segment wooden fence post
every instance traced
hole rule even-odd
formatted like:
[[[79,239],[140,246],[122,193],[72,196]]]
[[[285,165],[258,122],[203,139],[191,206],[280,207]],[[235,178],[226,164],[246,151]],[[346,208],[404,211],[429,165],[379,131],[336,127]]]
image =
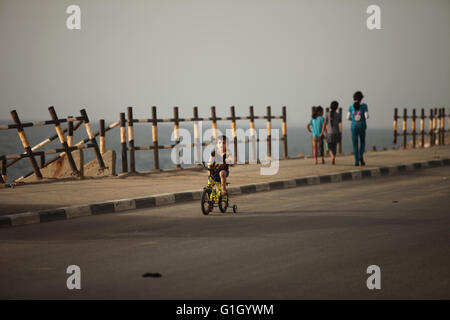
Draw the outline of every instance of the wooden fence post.
[[[216,140],[217,138],[217,122],[215,106],[211,106],[211,115],[213,135],[213,139]]]
[[[94,134],[90,125],[86,110],[84,109],[83,109],[79,111],[84,118],[84,120],[85,128],[87,132],[89,140],[93,146],[94,148],[95,154],[101,171],[102,170],[106,169],[106,168],[101,154]]]
[[[17,126],[17,131],[23,146],[28,157],[34,172],[39,180],[42,179],[42,175],[40,170],[34,157],[33,153],[22,125],[17,113],[14,109],[11,113],[13,120]]]
[[[128,172],[127,150],[126,131],[126,122],[125,113],[121,111],[120,116],[120,139],[121,143],[122,159],[122,172]]]
[[[342,154],[342,132],[343,134],[342,119],[343,117],[342,108],[339,108],[340,117],[339,124],[339,136],[338,149],[338,153],[341,154]]]
[[[159,152],[158,135],[158,131],[157,110],[156,106],[152,106],[152,139],[153,143],[154,167],[155,171],[160,169],[159,164]]]
[[[271,130],[271,107],[269,106],[266,107],[267,113],[267,119],[266,123],[267,133],[267,158],[270,159],[271,159],[272,151]]]
[[[287,117],[286,106],[283,106],[282,109],[282,127],[283,145],[283,157],[284,159],[288,159],[288,153],[287,134]]]
[[[102,119],[100,120],[99,121],[100,142],[100,153],[103,155],[106,151],[106,145],[105,128],[105,121],[106,120]]]
[[[445,145],[445,141],[446,133],[445,123],[446,117],[445,108],[442,108],[442,123],[443,133],[442,144]]]
[[[438,129],[439,131],[438,116],[438,108],[435,108],[434,111],[434,122],[433,126],[434,130],[434,136],[435,142],[434,140],[434,145],[438,145],[439,143],[439,134]]]
[[[421,110],[420,130],[421,140],[421,147],[424,148],[425,146],[425,112],[423,108]]]
[[[68,131],[67,142],[68,146],[71,147],[73,146],[73,136],[74,130],[73,121],[69,120],[67,126],[68,124],[67,133]]]
[[[7,163],[6,158],[4,155],[1,159],[1,172],[0,176],[2,181],[0,182],[5,183],[7,182]]]
[[[80,170],[79,171],[79,178],[84,178],[84,151],[83,149],[79,149],[79,162],[80,160],[79,166]]]
[[[258,161],[258,157],[256,151],[256,139],[255,135],[254,116],[254,108],[253,106],[249,106],[249,114],[250,136],[249,151],[251,150],[250,164],[251,163],[257,163]]]
[[[406,149],[407,147],[407,109],[405,108],[404,107],[403,114],[402,132],[403,136],[403,149]]]
[[[131,174],[136,172],[135,159],[135,150],[134,133],[133,112],[132,108],[130,105],[128,108],[127,106],[128,137],[129,152],[130,158],[130,170]]]
[[[397,130],[398,120],[398,109],[396,108],[394,109],[394,113],[393,130],[394,138],[393,143],[394,145],[397,144],[397,138],[398,134]]]
[[[43,169],[45,166],[45,154],[43,151],[40,155],[40,169]]]
[[[198,107],[194,105],[193,109],[194,125],[193,123],[194,131],[194,149],[195,149],[194,153],[195,159],[194,163],[202,163],[203,160],[201,156],[201,146],[199,128],[198,119],[199,121],[198,112]]]
[[[231,111],[231,118],[232,134],[234,150],[234,164],[237,164],[238,160],[238,143],[236,131],[236,120],[235,107],[233,106],[230,107]]]
[[[433,109],[430,109],[429,116],[429,133],[430,147],[434,145],[434,139],[433,134],[434,130],[433,123]]]
[[[413,144],[413,148],[416,148],[416,110],[417,109],[413,108],[412,115],[412,134]]]
[[[65,139],[65,136],[62,130],[55,110],[53,106],[52,106],[48,108],[48,109],[52,119],[54,122],[55,128],[61,144],[63,148],[64,149],[70,166],[74,174],[78,175],[79,173],[75,163],[68,145]],[[45,160],[43,165],[45,166]]]
[[[181,168],[179,150],[179,113],[178,106],[176,106],[173,108],[174,116],[174,132],[176,155],[176,168]]]

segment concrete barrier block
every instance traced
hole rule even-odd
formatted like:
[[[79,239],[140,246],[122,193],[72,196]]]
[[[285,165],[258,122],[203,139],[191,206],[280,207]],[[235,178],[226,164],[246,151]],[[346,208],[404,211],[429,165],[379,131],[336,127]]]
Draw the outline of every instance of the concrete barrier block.
[[[9,216],[11,220],[11,225],[13,226],[26,225],[31,224],[40,223],[40,216],[38,212],[28,212],[26,213],[14,214]]]
[[[106,202],[102,203],[98,203],[92,204],[90,206],[92,214],[98,214],[113,213],[114,211],[114,203],[112,202]]]
[[[282,189],[286,188],[285,187],[284,181],[272,181],[274,182],[269,182],[269,186],[270,190]]]
[[[187,191],[189,192],[183,192],[175,193],[174,195],[175,199],[175,203],[179,203],[193,200],[193,196],[191,191]]]
[[[163,195],[158,195],[154,197],[156,202],[156,206],[171,204],[175,203],[175,195],[173,194],[161,194]]]
[[[193,200],[201,200],[202,195],[203,191],[204,190],[200,190],[198,191],[194,191],[192,192],[192,196]],[[230,190],[229,188],[228,190]]]
[[[375,169],[370,169],[371,176],[373,177],[377,177],[381,176],[381,172],[380,168],[373,168]]]
[[[270,189],[269,183],[258,183],[260,184],[255,184],[256,190],[256,192],[269,191]]]
[[[243,193],[241,192],[241,188],[239,187],[231,187],[227,189],[230,194],[231,195],[235,195]]]
[[[284,188],[291,188],[296,187],[296,179],[290,179],[292,180],[287,180],[283,182],[284,184]]]
[[[427,161],[423,161],[419,162],[421,164],[421,168],[425,168],[429,167],[429,162]]]
[[[394,175],[398,173],[398,167],[396,166],[389,166],[387,167],[388,169],[388,175]]]
[[[71,219],[81,217],[88,216],[92,214],[91,211],[91,209],[89,205],[83,205],[81,206],[65,207],[66,215],[67,219]]]
[[[39,211],[40,221],[41,222],[48,222],[60,220],[66,220],[66,213],[64,209],[60,208],[61,209],[52,209]]]
[[[341,182],[342,180],[341,174],[330,174],[330,181],[333,182]]]
[[[136,209],[136,203],[134,199],[123,199],[115,201],[114,202],[114,211],[116,212],[134,209]]]
[[[355,171],[351,171],[352,179],[353,180],[361,180],[362,178],[362,172],[359,170],[353,170]]]
[[[307,181],[307,184],[310,185],[320,184],[320,177],[318,176],[309,176],[311,177],[306,177]]]

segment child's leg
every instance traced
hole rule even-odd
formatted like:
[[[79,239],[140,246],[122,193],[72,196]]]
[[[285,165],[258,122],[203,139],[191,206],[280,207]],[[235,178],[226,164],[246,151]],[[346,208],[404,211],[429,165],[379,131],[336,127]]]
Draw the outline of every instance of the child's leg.
[[[365,150],[365,141],[366,131],[365,129],[361,129],[359,134],[360,136],[360,149],[359,151],[360,153],[359,157],[362,161]]]
[[[316,161],[317,164],[317,142],[316,138],[312,138],[313,154],[313,156]]]
[[[222,190],[222,194],[225,195],[227,194],[226,185],[226,172],[225,170],[221,170],[220,172],[221,184]]]
[[[326,163],[325,162],[324,155],[324,140],[322,136],[320,139],[319,137],[319,151],[322,158],[322,164]]]
[[[355,128],[351,128],[352,136],[353,151],[355,160],[355,165],[359,165],[359,155],[358,140],[357,129]]]
[[[332,142],[330,143],[328,143],[330,156],[332,161],[332,165],[333,164],[335,163],[336,149],[336,143]]]

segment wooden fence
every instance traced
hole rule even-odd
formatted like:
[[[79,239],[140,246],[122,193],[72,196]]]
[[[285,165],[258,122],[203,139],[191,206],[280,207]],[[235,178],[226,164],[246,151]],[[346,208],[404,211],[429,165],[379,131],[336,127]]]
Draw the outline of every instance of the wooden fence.
[[[402,136],[402,147],[406,149],[408,146],[408,137],[412,138],[410,143],[413,149],[417,146],[423,147],[427,146],[427,141],[429,146],[440,145],[446,145],[446,133],[450,132],[446,127],[446,120],[448,117],[448,126],[450,129],[450,117],[446,115],[445,108],[433,108],[428,110],[428,114],[427,116],[424,108],[420,109],[420,116],[416,112],[416,108],[413,109],[409,116],[407,107],[403,109],[403,116],[399,117],[398,112],[398,108],[394,108],[393,135],[393,143],[397,145],[397,138]],[[402,130],[400,134],[398,131],[398,122],[400,118],[402,121]],[[428,130],[425,129],[425,123],[428,119]],[[417,121],[419,121],[419,130],[417,130]],[[408,128],[410,128],[411,132],[408,132]]]
[[[30,122],[22,123],[16,110],[11,111],[11,116],[13,120],[14,124],[4,125],[0,125],[0,130],[9,130],[16,129],[25,152],[24,153],[11,155],[0,155],[1,170],[0,179],[0,183],[6,183],[7,179],[7,168],[13,165],[24,158],[28,158],[30,162],[32,170],[31,172],[15,180],[18,183],[34,173],[38,180],[43,178],[41,170],[42,169],[66,154],[73,176],[80,176],[81,172],[74,162],[72,155],[72,151],[90,148],[94,150],[99,166],[101,170],[106,169],[102,156],[93,132],[91,128],[86,110],[82,109],[80,112],[81,116],[77,117],[58,118],[54,107],[48,108],[52,120],[37,122]],[[25,128],[54,125],[57,134],[39,143],[33,147],[31,147],[27,136],[25,132]],[[73,132],[79,128],[84,123],[88,138],[73,146]],[[38,149],[59,138],[61,144],[61,148],[43,151],[38,151]],[[58,154],[58,157],[48,162],[45,161],[45,155]],[[67,128],[63,130],[60,125],[67,122]],[[40,166],[35,158],[40,157]],[[66,139],[65,134],[68,134]]]
[[[266,116],[255,116],[253,106],[249,107],[249,116],[236,116],[235,107],[230,106],[230,117],[217,117],[215,105],[211,107],[211,116],[202,118],[198,116],[198,107],[193,107],[193,118],[179,118],[179,107],[173,107],[173,118],[165,119],[161,119],[157,118],[157,106],[151,106],[151,118],[147,119],[135,119],[133,116],[133,107],[127,107],[127,117],[125,120],[125,113],[120,113],[122,164],[122,172],[128,172],[128,164],[127,151],[129,155],[129,172],[136,172],[135,152],[142,150],[149,150],[153,151],[153,158],[154,170],[160,170],[159,159],[159,150],[164,149],[170,149],[178,147],[185,147],[194,148],[198,160],[199,156],[199,150],[200,144],[196,142],[200,141],[198,125],[198,121],[211,121],[212,132],[212,139],[217,138],[217,121],[231,121],[231,127],[234,150],[233,149],[235,163],[238,163],[238,143],[250,143],[253,150],[256,150],[254,143],[261,141],[255,135],[255,119],[266,119],[267,139],[267,157],[271,159],[272,151],[272,142],[275,139],[271,137],[271,121],[275,119],[282,119],[282,136],[279,140],[283,141],[283,158],[288,158],[287,139],[287,127],[286,123],[287,115],[285,106],[282,107],[282,114],[279,116],[273,116],[271,112],[271,106],[266,106]],[[134,123],[151,123],[152,127],[152,145],[140,146],[135,146],[134,131]],[[175,144],[164,145],[160,145],[158,141],[158,123],[173,123],[173,131],[175,140]],[[192,122],[194,129],[194,144],[181,144],[179,138],[179,124],[182,122]],[[249,120],[250,132],[250,139],[238,141],[236,132],[237,128],[236,123],[237,120]],[[202,146],[208,145],[211,142],[202,142]],[[128,145],[127,147],[126,132],[128,133]],[[177,163],[177,168],[182,167]],[[256,151],[251,153],[255,155]],[[127,124],[128,130],[125,129]]]
[[[165,119],[157,118],[157,106],[152,106],[150,119],[134,119],[133,114],[133,107],[128,107],[126,113],[120,113],[119,120],[106,127],[103,118],[99,122],[99,129],[95,134],[90,125],[86,109],[79,110],[81,116],[77,117],[58,118],[54,107],[49,107],[49,112],[52,119],[47,121],[22,123],[16,111],[10,111],[14,124],[0,126],[0,130],[9,130],[16,129],[24,149],[24,153],[11,155],[0,155],[1,172],[0,183],[7,183],[7,168],[15,164],[23,158],[28,158],[31,165],[32,171],[14,181],[19,182],[34,174],[38,179],[42,179],[41,169],[49,165],[66,154],[73,176],[80,176],[80,171],[73,160],[72,151],[90,148],[94,150],[100,170],[106,169],[102,156],[106,151],[106,132],[116,127],[120,127],[120,134],[122,166],[122,172],[136,172],[135,152],[142,150],[153,150],[153,162],[155,170],[160,170],[159,150],[180,147],[194,147],[198,160],[200,156],[199,145],[207,146],[212,142],[204,142],[200,144],[199,127],[199,121],[210,121],[213,132],[213,139],[217,138],[217,121],[231,121],[231,127],[234,150],[234,161],[238,163],[238,143],[249,143],[253,151],[252,156],[256,154],[256,143],[260,141],[255,135],[255,120],[262,119],[266,120],[267,138],[267,157],[270,158],[272,154],[272,143],[275,139],[271,137],[272,119],[282,119],[282,137],[278,139],[283,141],[283,158],[288,158],[287,140],[286,107],[282,106],[282,114],[274,117],[271,112],[271,107],[267,106],[265,116],[255,116],[253,106],[249,106],[249,116],[236,116],[235,107],[230,106],[230,117],[217,117],[215,106],[211,106],[211,116],[201,118],[198,114],[198,107],[193,107],[193,118],[180,118],[178,106],[173,108],[173,118]],[[56,134],[32,147],[30,146],[24,129],[30,127],[54,125]],[[134,123],[148,123],[152,125],[152,144],[144,146],[135,146]],[[161,145],[158,141],[158,123],[173,123],[175,144]],[[194,144],[180,144],[179,127],[180,122],[192,122],[194,129]],[[249,120],[250,130],[250,138],[238,142],[236,120]],[[74,144],[73,139],[73,133],[84,124],[88,138]],[[59,138],[61,144],[61,148],[43,151],[38,151],[38,149]],[[45,155],[59,154],[56,158],[46,162]],[[60,125],[65,123],[68,125],[64,130]],[[95,138],[99,136],[100,147]],[[38,165],[36,158],[40,158],[40,164]],[[182,167],[178,163],[177,168]]]

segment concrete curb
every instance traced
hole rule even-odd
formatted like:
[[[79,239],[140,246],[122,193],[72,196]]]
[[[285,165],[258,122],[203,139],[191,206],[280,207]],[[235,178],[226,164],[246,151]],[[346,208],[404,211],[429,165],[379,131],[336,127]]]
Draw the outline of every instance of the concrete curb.
[[[4,228],[39,223],[61,220],[67,220],[86,216],[119,212],[137,209],[151,208],[156,207],[187,202],[201,199],[202,190],[196,190],[185,192],[163,194],[147,197],[115,200],[78,206],[67,207],[0,216],[0,228]],[[245,194],[313,185],[363,179],[382,176],[391,176],[425,168],[430,168],[450,165],[450,159],[442,159],[409,163],[409,164],[348,171],[339,173],[304,177],[293,179],[282,180],[265,183],[252,184],[229,188],[230,195]]]

